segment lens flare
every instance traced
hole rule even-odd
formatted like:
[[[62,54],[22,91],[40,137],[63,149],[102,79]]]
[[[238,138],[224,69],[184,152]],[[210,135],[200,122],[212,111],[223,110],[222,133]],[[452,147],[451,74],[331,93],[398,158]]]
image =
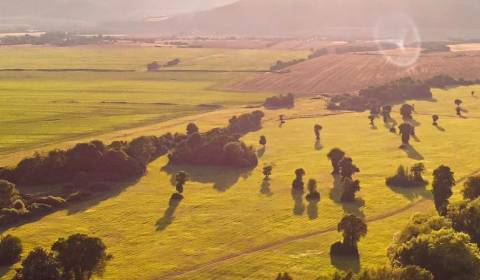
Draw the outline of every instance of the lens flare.
[[[411,18],[402,14],[393,14],[383,17],[378,21],[374,29],[374,37],[379,49],[388,62],[399,67],[407,68],[416,64],[421,54],[421,37],[418,28]],[[391,44],[397,45],[397,49],[391,50]]]

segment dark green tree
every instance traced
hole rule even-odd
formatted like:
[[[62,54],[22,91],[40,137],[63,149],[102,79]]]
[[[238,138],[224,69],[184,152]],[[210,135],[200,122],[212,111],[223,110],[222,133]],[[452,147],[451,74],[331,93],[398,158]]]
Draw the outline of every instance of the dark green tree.
[[[197,125],[194,123],[189,123],[186,128],[187,135],[191,135],[195,133],[199,133],[199,129]]]
[[[307,184],[307,187],[309,192],[306,197],[306,200],[309,201],[319,201],[320,199],[320,194],[317,190],[317,181],[313,179],[310,179]]]
[[[20,260],[23,249],[20,239],[11,235],[7,235],[0,238],[0,266],[8,266],[12,265],[16,263]]]
[[[438,126],[439,117],[438,115],[434,115],[432,116],[433,124],[434,126]]]
[[[176,172],[175,180],[176,184],[176,188],[177,192],[181,194],[184,190],[184,186],[188,179],[188,175],[185,171],[181,171],[177,173]]]
[[[289,274],[285,272],[286,273],[279,273],[276,278],[276,280],[293,280],[293,279]]]
[[[268,165],[264,167],[263,170],[264,179],[265,181],[269,180],[270,175],[271,176],[273,168],[271,165]]]
[[[265,146],[267,144],[267,140],[265,136],[260,136],[259,144],[263,146]]]
[[[334,147],[327,155],[327,156],[331,162],[333,168],[332,175],[336,175],[340,174],[340,163],[345,156],[345,151],[344,153],[341,149],[335,148]]]
[[[360,172],[360,170],[353,162],[352,158],[346,157],[344,157],[340,162],[339,164],[340,168],[340,173],[342,177],[343,180],[348,179],[352,179],[352,176],[356,173]]]
[[[412,135],[413,137],[414,133],[414,127],[411,125],[407,123],[404,123],[399,126],[399,132],[401,136],[402,140],[402,147],[409,146],[409,142]]]
[[[400,113],[402,116],[404,120],[411,120],[413,119],[412,115],[414,111],[414,107],[412,105],[408,104],[403,104],[400,109]]]
[[[433,193],[434,201],[437,212],[441,215],[445,215],[446,213],[449,198],[452,196],[452,187],[456,185],[454,174],[449,167],[443,165],[434,170],[433,175],[434,177],[432,187],[433,187],[432,191]]]
[[[469,177],[465,183],[464,186],[463,193],[464,199],[473,200],[479,197],[480,197],[480,176],[476,176],[472,177]]]
[[[367,224],[361,219],[354,215],[346,215],[341,221],[338,225],[338,232],[342,232],[343,236],[343,245],[347,248],[356,249],[357,245],[361,238],[367,234]]]
[[[375,116],[373,115],[369,115],[368,118],[370,122],[370,124],[373,128],[375,125],[374,120],[375,122]]]
[[[344,186],[344,190],[341,197],[341,202],[343,202],[350,203],[355,201],[355,196],[358,191],[360,191],[360,181],[358,180],[352,181],[354,180],[349,179],[345,182]]]
[[[383,119],[384,123],[389,123],[391,120],[391,115],[392,107],[389,105],[387,105],[382,107],[382,112],[381,112]]]
[[[314,131],[316,138],[316,140],[320,140],[320,133],[322,129],[323,129],[321,125],[317,124],[314,127]]]
[[[453,227],[455,230],[466,233],[470,236],[473,242],[480,246],[480,198],[470,201],[463,201],[459,202],[449,205],[447,217],[452,221]]]
[[[295,179],[292,183],[292,189],[297,192],[303,192],[304,190],[304,186],[303,177],[306,174],[304,169],[300,168],[295,170],[295,174],[296,178]]]
[[[75,234],[65,239],[61,238],[52,245],[52,251],[62,270],[62,276],[64,279],[79,280],[86,280],[90,279],[95,275],[102,276],[108,261],[113,257],[106,252],[106,247],[102,240],[98,238],[90,237],[84,234]]]
[[[23,260],[21,268],[17,270],[14,280],[58,280],[73,279],[71,278],[61,278],[61,272],[60,265],[52,254],[47,252],[43,249],[38,247],[31,251],[27,257]]]

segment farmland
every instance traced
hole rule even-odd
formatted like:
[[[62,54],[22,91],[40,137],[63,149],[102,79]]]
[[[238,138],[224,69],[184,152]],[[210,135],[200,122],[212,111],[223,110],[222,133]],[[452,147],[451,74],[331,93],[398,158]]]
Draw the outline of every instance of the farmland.
[[[375,52],[346,54],[340,55],[327,55],[295,65],[285,69],[285,73],[272,73],[250,77],[243,80],[230,83],[226,88],[241,91],[272,91],[288,93],[290,92],[302,94],[331,94],[357,91],[375,85],[379,85],[408,76],[420,79],[427,79],[437,75],[444,74],[457,78],[472,79],[480,78],[479,59],[478,52],[469,52],[441,53],[423,54],[415,64],[409,67],[399,67],[390,63],[382,54]],[[401,55],[394,51],[388,54],[395,59],[409,58],[411,54]]]
[[[217,88],[226,82],[244,77],[247,73],[230,73],[230,71],[258,71],[265,70],[278,59],[284,59],[302,57],[306,52],[239,50],[148,48],[133,47],[91,47],[71,48],[41,47],[0,47],[0,69],[43,70],[41,71],[0,71],[0,109],[2,113],[2,125],[0,129],[0,157],[4,158],[13,152],[34,149],[42,146],[85,137],[96,137],[105,133],[148,125],[185,116],[203,113],[221,108],[261,103],[267,94],[263,93],[248,93],[228,92]],[[178,66],[167,69],[179,72],[163,72],[149,73],[145,71],[147,64],[154,60],[164,63],[175,58],[180,58],[181,62]],[[65,71],[75,69],[87,69],[88,71]],[[110,72],[119,70],[132,72]]]
[[[479,132],[475,128],[480,117],[480,101],[468,94],[479,87],[434,90],[434,101],[415,102],[418,140],[412,143],[414,149],[408,152],[398,149],[401,140],[378,122],[378,129],[370,129],[366,113],[333,113],[325,110],[323,100],[301,99],[293,110],[266,111],[267,115],[262,129],[243,138],[247,143],[258,147],[258,136],[265,135],[269,141],[258,168],[249,171],[220,168],[182,166],[174,169],[167,167],[167,160],[164,156],[148,166],[148,174],[136,182],[131,182],[90,201],[75,205],[34,222],[7,231],[22,239],[27,250],[37,246],[48,246],[58,238],[79,232],[101,237],[114,257],[107,268],[103,279],[273,279],[279,271],[288,271],[298,279],[314,279],[321,274],[333,271],[336,267],[353,270],[387,263],[386,249],[392,240],[392,236],[405,224],[413,213],[434,211],[429,188],[408,190],[385,187],[385,178],[393,174],[400,164],[411,165],[417,162],[425,163],[429,182],[432,170],[442,163],[451,166],[461,186],[464,177],[478,172],[478,165],[470,158],[478,149]],[[358,176],[362,186],[357,204],[338,204],[333,180],[330,174],[331,166],[325,155],[334,147],[343,148],[361,169]],[[353,213],[366,219],[369,226],[368,236],[360,242],[360,263],[353,263],[340,258],[332,264],[329,254],[330,245],[341,238],[335,226],[344,213]],[[305,202],[303,211],[294,213],[295,204],[291,196],[291,184],[294,170],[301,167],[307,171],[306,178],[317,178],[321,199],[318,208]],[[227,108],[216,112],[198,115],[194,118],[201,130],[225,125],[229,116],[249,109]],[[169,206],[169,199],[174,190],[171,178],[177,170],[184,169],[190,173],[192,179],[186,184],[185,199],[176,207]],[[460,97],[469,111],[466,119],[455,118],[453,101]],[[266,164],[273,164],[274,170],[268,185],[264,185],[261,169]],[[187,122],[149,132],[158,135],[167,132],[183,131]],[[319,122],[324,127],[320,144],[314,142],[313,125]],[[431,125],[431,113],[440,115],[440,129]],[[288,122],[280,128],[276,121],[278,114],[285,114]],[[455,189],[454,200],[460,198],[460,186]],[[400,120],[397,106],[391,116]],[[13,272],[5,270],[5,279],[9,279]]]

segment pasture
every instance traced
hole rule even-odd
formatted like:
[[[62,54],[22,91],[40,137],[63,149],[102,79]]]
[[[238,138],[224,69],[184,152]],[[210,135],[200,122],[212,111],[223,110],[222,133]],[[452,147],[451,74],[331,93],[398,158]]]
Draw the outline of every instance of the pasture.
[[[249,73],[234,73],[230,71],[259,71],[268,69],[276,60],[303,57],[307,52],[299,51],[197,49],[152,48],[109,46],[87,46],[72,48],[48,47],[0,47],[0,69],[43,70],[41,71],[0,71],[0,108],[2,123],[0,127],[0,158],[5,158],[13,152],[28,151],[46,145],[87,137],[94,137],[110,132],[153,124],[181,117],[203,113],[227,107],[261,103],[267,95],[263,93],[247,93],[229,92],[218,88],[228,81],[244,78]],[[150,73],[146,72],[146,64],[155,60],[162,64],[179,57],[182,61],[178,66],[167,69],[176,71]],[[99,70],[128,70],[133,72],[94,72]],[[66,71],[73,69],[89,69],[90,71]]]
[[[477,163],[472,159],[478,152],[480,100],[470,96],[472,90],[480,91],[478,87],[434,90],[434,101],[415,101],[418,141],[412,141],[413,149],[406,151],[399,149],[400,136],[390,133],[379,119],[375,130],[369,127],[366,113],[333,113],[325,110],[323,100],[301,99],[293,110],[266,111],[267,115],[262,130],[244,136],[244,141],[259,148],[258,140],[261,135],[267,136],[268,143],[260,155],[260,163],[255,170],[238,170],[202,167],[169,167],[164,156],[148,166],[148,174],[136,182],[130,182],[92,201],[85,202],[8,231],[21,238],[27,251],[36,246],[48,246],[57,239],[75,233],[85,233],[102,238],[115,258],[108,265],[104,279],[273,279],[278,272],[287,271],[297,279],[313,279],[336,268],[353,270],[387,263],[386,250],[394,235],[408,220],[413,213],[434,211],[429,188],[421,189],[393,189],[385,186],[385,178],[394,174],[400,164],[409,166],[421,161],[426,165],[429,182],[432,170],[442,164],[451,166],[460,185],[455,188],[455,199],[459,198],[463,178],[479,172]],[[331,164],[325,155],[335,146],[344,150],[362,171],[354,177],[360,179],[362,188],[355,204],[338,204],[338,192],[331,174]],[[368,220],[369,231],[367,237],[360,242],[360,262],[347,259],[330,259],[329,246],[340,239],[340,234],[336,232],[336,225],[345,213],[354,213]],[[295,169],[301,167],[307,171],[306,179],[313,178],[317,180],[321,198],[318,205],[292,199],[291,186]],[[199,115],[194,118],[201,130],[225,125],[229,117],[236,114],[240,109],[226,109],[217,112]],[[168,201],[174,190],[172,178],[177,170],[186,170],[192,178],[186,185],[185,199],[178,204]],[[461,98],[468,112],[465,119],[456,118],[453,100]],[[165,132],[183,131],[187,122],[150,132],[159,135]],[[273,173],[270,181],[264,182],[261,170],[265,164],[273,164]],[[321,141],[316,143],[312,128],[317,122],[323,126]],[[287,123],[281,128],[277,121],[279,113],[287,115]],[[431,114],[440,115],[439,128],[432,126]],[[4,280],[12,276],[12,269],[4,269]],[[400,122],[398,105],[391,115]],[[118,88],[129,86],[119,81]],[[124,100],[133,100],[128,95]],[[122,98],[115,94],[115,100]]]

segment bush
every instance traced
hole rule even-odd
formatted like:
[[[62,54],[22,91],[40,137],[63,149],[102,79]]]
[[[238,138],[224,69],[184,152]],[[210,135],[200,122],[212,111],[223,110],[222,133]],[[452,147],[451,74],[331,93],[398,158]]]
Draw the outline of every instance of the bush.
[[[391,187],[400,187],[404,188],[417,187],[424,187],[429,183],[423,179],[421,175],[422,175],[424,169],[423,164],[416,164],[409,170],[403,166],[399,166],[395,175],[386,179],[386,184]]]
[[[23,249],[20,239],[16,237],[9,235],[5,235],[7,236],[2,237],[0,241],[0,266],[7,266],[12,265],[16,263],[20,260]]]
[[[290,94],[270,97],[265,100],[264,105],[267,108],[293,108],[295,104],[295,99],[293,94],[289,93]]]
[[[4,180],[0,180],[0,208],[11,208],[16,200],[20,199],[20,196],[19,192],[14,184]]]

